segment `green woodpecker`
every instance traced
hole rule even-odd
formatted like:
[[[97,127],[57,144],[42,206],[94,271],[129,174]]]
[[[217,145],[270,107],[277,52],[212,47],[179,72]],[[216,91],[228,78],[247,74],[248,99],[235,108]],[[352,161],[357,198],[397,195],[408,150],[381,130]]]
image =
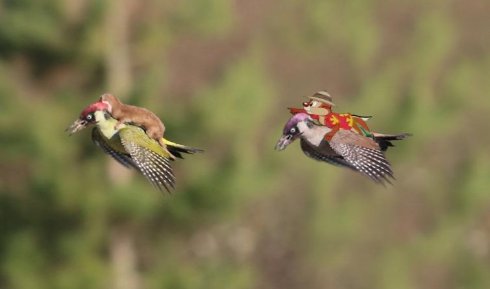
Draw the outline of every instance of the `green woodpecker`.
[[[94,124],[97,126],[92,129],[92,139],[95,144],[121,164],[129,168],[134,168],[145,176],[155,187],[161,191],[164,189],[170,192],[170,188],[174,188],[175,184],[175,177],[169,162],[177,157],[183,158],[182,153],[192,154],[198,152],[202,152],[202,150],[182,145],[163,139],[160,143],[149,137],[143,129],[137,126],[121,123],[110,115],[107,109],[107,104],[99,101],[90,105],[82,111],[79,118],[66,130],[72,134]]]

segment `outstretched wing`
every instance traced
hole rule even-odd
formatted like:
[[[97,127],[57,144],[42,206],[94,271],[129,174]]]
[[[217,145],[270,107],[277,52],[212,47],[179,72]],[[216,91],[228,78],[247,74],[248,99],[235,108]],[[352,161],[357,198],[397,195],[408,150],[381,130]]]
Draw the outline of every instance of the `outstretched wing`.
[[[346,167],[355,170],[357,169],[349,163],[340,155],[333,150],[328,143],[322,142],[319,146],[315,146],[310,143],[305,139],[301,139],[300,142],[301,148],[305,155],[316,160],[326,162],[330,164],[342,167]]]
[[[120,149],[118,149],[117,143],[108,144],[112,140],[108,140],[105,136],[103,136],[98,127],[94,127],[92,130],[92,141],[98,146],[107,154],[108,154],[125,167],[129,168],[133,168],[139,171],[138,167],[131,157],[129,153],[126,152],[122,144],[119,144]],[[119,138],[118,140],[114,140],[120,142]]]
[[[342,157],[350,165],[360,172],[367,176],[376,182],[381,183],[387,182],[391,183],[389,178],[394,178],[392,169],[384,154],[380,149],[378,144],[372,139],[347,130],[339,130],[332,138],[329,143],[332,149]]]
[[[143,130],[134,126],[129,126],[120,130],[119,135],[122,143],[125,149],[129,154],[141,173],[158,189],[161,191],[165,190],[170,192],[170,187],[174,189],[175,183],[175,177],[172,169],[170,165],[170,158],[169,154],[164,152],[162,147],[155,141],[149,138]]]

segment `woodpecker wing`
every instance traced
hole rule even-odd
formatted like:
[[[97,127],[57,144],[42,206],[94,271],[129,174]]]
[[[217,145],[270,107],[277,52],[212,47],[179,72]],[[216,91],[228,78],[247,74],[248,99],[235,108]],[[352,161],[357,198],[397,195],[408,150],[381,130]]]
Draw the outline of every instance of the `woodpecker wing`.
[[[108,154],[125,167],[129,168],[133,168],[139,171],[139,168],[129,154],[122,145],[118,136],[116,141],[108,140],[105,136],[104,137],[97,126],[92,129],[92,141],[98,146],[107,154]]]
[[[332,138],[329,143],[332,149],[338,154],[357,171],[367,176],[376,182],[381,183],[387,182],[391,183],[389,178],[393,178],[393,172],[389,163],[386,159],[378,144],[372,139],[347,130],[339,130]]]
[[[323,161],[336,166],[345,167],[355,170],[357,169],[348,162],[340,155],[334,151],[328,143],[322,142],[319,146],[315,146],[310,143],[305,139],[301,139],[300,142],[301,148],[305,155],[309,157],[319,161]]]
[[[161,191],[165,190],[170,192],[170,187],[174,189],[175,183],[175,177],[172,169],[170,165],[170,154],[162,146],[152,139],[148,137],[144,131],[138,127],[129,125],[118,132],[122,143],[125,149],[129,154],[141,173],[158,189]]]

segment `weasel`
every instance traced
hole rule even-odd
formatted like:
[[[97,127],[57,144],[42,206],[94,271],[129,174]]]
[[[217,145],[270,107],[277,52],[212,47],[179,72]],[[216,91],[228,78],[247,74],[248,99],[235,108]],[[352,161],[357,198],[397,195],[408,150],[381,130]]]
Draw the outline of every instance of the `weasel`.
[[[165,127],[161,120],[154,113],[147,109],[122,103],[117,97],[109,93],[105,93],[100,97],[100,101],[107,104],[109,108],[108,111],[118,122],[117,126],[123,123],[132,123],[143,128],[148,136],[158,142],[162,147],[166,146],[163,140],[163,136],[165,131]]]

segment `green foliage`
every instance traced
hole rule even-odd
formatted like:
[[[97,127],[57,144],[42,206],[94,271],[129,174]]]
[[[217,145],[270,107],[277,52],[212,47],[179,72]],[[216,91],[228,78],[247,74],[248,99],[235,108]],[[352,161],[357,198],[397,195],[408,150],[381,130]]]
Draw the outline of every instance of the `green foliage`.
[[[174,29],[181,30],[188,30],[209,36],[223,34],[231,29],[232,19],[232,2],[224,0],[202,0],[192,1],[186,0],[180,2],[174,14],[172,15],[170,23]]]

